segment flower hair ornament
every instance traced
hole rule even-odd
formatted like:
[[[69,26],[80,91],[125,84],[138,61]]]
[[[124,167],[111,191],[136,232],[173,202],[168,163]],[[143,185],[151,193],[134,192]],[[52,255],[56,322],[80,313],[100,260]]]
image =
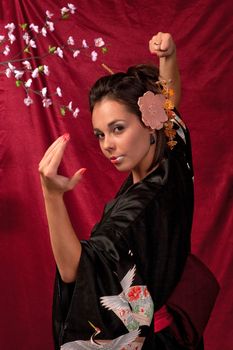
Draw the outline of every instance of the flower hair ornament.
[[[171,151],[177,143],[174,139],[176,135],[176,131],[173,127],[173,122],[172,120],[175,116],[174,110],[174,105],[170,97],[174,95],[174,90],[168,87],[168,81],[159,81],[155,83],[159,86],[159,94],[154,94],[152,91],[148,91],[142,96],[138,99],[138,103],[142,116],[142,120],[144,124],[154,130],[159,130],[163,128],[165,134],[168,139],[167,143]]]

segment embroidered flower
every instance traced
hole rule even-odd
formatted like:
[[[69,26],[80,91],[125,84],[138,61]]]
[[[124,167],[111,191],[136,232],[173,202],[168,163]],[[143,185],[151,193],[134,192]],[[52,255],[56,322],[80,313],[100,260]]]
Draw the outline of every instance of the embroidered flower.
[[[33,24],[30,24],[29,28],[37,33],[39,33],[39,29],[38,25],[36,25],[32,23]]]
[[[56,90],[57,95],[60,97],[62,97],[62,92],[60,87],[57,87]]]
[[[55,54],[56,54],[61,58],[63,58],[63,50],[59,47],[58,46],[55,52]]]
[[[35,78],[39,76],[39,69],[37,68],[35,68],[32,73],[31,75],[33,79],[34,78]]]
[[[150,294],[147,288],[145,288],[143,292],[143,295],[146,299]]]
[[[29,95],[28,97],[24,99],[24,102],[26,106],[30,106],[33,102],[33,101],[30,97]]]
[[[22,79],[20,78],[24,75],[24,71],[15,70],[14,72],[15,76],[16,81],[17,80]]]
[[[6,45],[4,50],[3,53],[6,57],[8,55],[10,51],[10,47],[7,45]]]
[[[94,39],[95,46],[97,47],[101,47],[105,45],[105,44],[102,38],[101,37],[99,38]]]
[[[46,12],[47,19],[48,18],[50,19],[55,15],[48,10]]]
[[[91,58],[94,63],[97,59],[98,55],[99,54],[95,51],[92,51],[91,54]]]
[[[168,117],[164,109],[165,97],[161,94],[157,94],[157,95],[150,91],[147,91],[143,96],[138,99],[138,102],[139,108],[142,114],[142,120],[147,127],[148,125],[152,129],[160,130],[168,119]]]
[[[133,286],[135,287],[131,287],[128,293],[128,296],[130,302],[135,301],[139,299],[141,291],[141,287],[139,286]]]
[[[26,69],[31,70],[32,68],[30,62],[26,60],[27,61],[23,61],[22,63],[25,67]]]
[[[9,32],[8,35],[9,40],[12,45],[13,43],[16,39],[15,35],[13,35],[13,34]]]
[[[47,87],[43,87],[45,88],[42,88],[41,93],[43,97],[46,97],[47,91]]]
[[[47,36],[47,31],[45,27],[44,26],[41,30],[41,34],[45,37]]]
[[[5,36],[4,35],[0,35],[0,44],[5,38]]]
[[[68,45],[72,45],[72,47],[75,43],[74,40],[72,36],[68,36],[70,37],[67,39],[67,43]]]
[[[80,50],[75,50],[73,53],[73,57],[75,58],[80,54]]]
[[[42,100],[43,106],[43,107],[48,108],[51,104],[52,106],[52,102],[51,99],[47,98],[46,98]]]
[[[51,32],[55,30],[54,25],[54,23],[50,21],[46,21],[46,24]]]
[[[76,8],[73,4],[69,3],[67,5],[72,15],[73,14],[74,14],[76,10]]]
[[[46,65],[43,66],[43,71],[45,75],[49,76],[50,72],[49,69],[50,68]]]
[[[28,88],[30,87],[32,83],[32,79],[31,78],[27,80],[25,84],[25,87]]]
[[[88,45],[85,39],[84,40],[83,38],[82,43],[83,48],[88,48]]]
[[[74,111],[73,113],[73,117],[76,118],[77,118],[78,115],[80,110],[79,110],[78,106]]]

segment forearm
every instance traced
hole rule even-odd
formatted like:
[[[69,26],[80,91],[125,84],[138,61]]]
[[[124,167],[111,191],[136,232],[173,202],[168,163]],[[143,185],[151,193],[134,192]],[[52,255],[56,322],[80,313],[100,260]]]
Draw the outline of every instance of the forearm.
[[[159,65],[160,79],[163,80],[170,81],[169,86],[171,88],[174,90],[174,96],[172,97],[175,107],[178,107],[180,102],[181,96],[181,86],[180,75],[177,60],[176,53],[176,49],[170,56],[160,57],[159,60]]]
[[[81,252],[81,245],[71,224],[68,213],[63,200],[63,196],[58,196],[55,198],[51,197],[45,195],[45,205],[49,228],[52,249],[56,263],[62,279],[65,282],[71,282],[75,280],[77,274],[77,270],[79,263]]]

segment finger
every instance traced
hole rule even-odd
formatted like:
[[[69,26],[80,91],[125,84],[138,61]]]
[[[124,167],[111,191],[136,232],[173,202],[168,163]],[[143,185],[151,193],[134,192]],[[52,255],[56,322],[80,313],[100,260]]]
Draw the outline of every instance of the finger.
[[[157,54],[158,51],[160,51],[160,47],[162,39],[163,34],[162,32],[158,32],[157,34],[153,36],[151,40],[149,42],[149,49],[152,54]]]
[[[170,34],[168,33],[163,33],[163,37],[162,38],[160,47],[161,51],[165,51],[169,49],[171,47],[172,43],[172,39]]]
[[[68,189],[71,190],[79,183],[82,178],[83,175],[87,169],[86,168],[82,168],[80,169],[74,174],[70,180],[68,185]]]
[[[56,141],[52,143],[52,145],[48,148],[39,164],[39,169],[49,164],[55,153],[57,148],[62,141],[63,143],[63,140],[69,139],[69,134],[65,134],[56,139]]]
[[[47,173],[51,175],[53,175],[58,172],[57,171],[60,164],[66,147],[69,140],[70,139],[62,138],[63,139],[59,142],[54,150],[54,152],[51,152],[51,159],[48,155],[47,164]]]

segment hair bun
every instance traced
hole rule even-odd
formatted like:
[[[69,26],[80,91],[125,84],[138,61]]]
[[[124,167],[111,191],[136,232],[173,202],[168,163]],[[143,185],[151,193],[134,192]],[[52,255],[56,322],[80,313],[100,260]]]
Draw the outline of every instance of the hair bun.
[[[138,80],[145,85],[147,90],[155,90],[155,82],[158,81],[159,77],[159,70],[156,66],[147,64],[139,64],[141,65],[137,65],[129,67],[127,71],[127,75],[135,77]]]

